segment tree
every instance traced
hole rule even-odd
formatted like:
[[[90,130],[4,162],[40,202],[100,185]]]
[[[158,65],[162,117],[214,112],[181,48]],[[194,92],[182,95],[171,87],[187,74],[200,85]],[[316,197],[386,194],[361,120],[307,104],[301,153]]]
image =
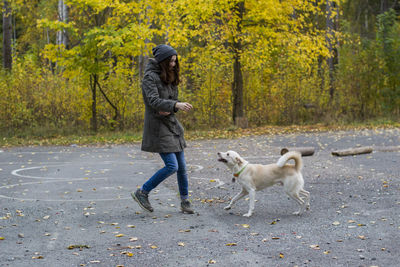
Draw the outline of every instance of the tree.
[[[336,4],[335,0],[326,0],[326,41],[329,53],[327,60],[328,69],[329,73],[329,93],[331,101],[334,95],[334,77],[335,65],[335,61],[337,61],[337,49],[335,49],[335,22],[334,18],[335,18],[337,13],[336,10]]]
[[[109,0],[105,1],[99,0],[69,0],[70,21],[53,21],[45,19],[40,21],[40,27],[48,27],[59,32],[67,32],[71,37],[70,50],[60,49],[59,45],[50,44],[46,46],[45,56],[60,66],[64,67],[64,75],[70,79],[83,76],[88,82],[91,94],[91,115],[90,122],[92,131],[96,132],[98,128],[98,115],[97,111],[98,101],[97,91],[99,91],[114,112],[112,123],[116,122],[122,124],[120,120],[120,111],[117,105],[107,96],[113,91],[112,87],[107,94],[103,86],[110,74],[119,71],[130,74],[130,70],[133,58],[137,58],[144,51],[148,51],[151,44],[144,40],[151,39],[153,31],[140,23],[143,19],[142,10],[146,3],[140,2],[131,2],[127,3]]]
[[[64,0],[58,0],[58,13],[59,21],[64,23],[68,23],[68,6],[66,5]],[[66,29],[62,28],[64,29],[60,29],[57,33],[57,37],[56,44],[60,46],[63,45],[66,49],[68,46],[68,37]]]
[[[3,3],[4,5],[3,10],[4,8],[3,15],[3,67],[6,69],[11,70],[12,66],[12,16],[10,4],[8,0],[4,0]]]

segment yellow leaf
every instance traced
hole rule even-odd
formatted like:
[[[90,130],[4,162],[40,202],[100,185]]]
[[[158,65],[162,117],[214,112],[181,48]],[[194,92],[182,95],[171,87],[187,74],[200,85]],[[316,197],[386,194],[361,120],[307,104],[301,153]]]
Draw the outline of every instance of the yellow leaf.
[[[280,253],[279,256],[280,258],[284,258],[284,254],[282,253]]]
[[[214,260],[209,260],[208,263],[211,264],[215,264],[217,262]]]
[[[4,237],[0,237],[0,240],[4,240],[5,238]]]
[[[127,225],[128,228],[135,228],[137,226],[133,225]]]
[[[151,245],[150,248],[154,249],[159,248],[155,245]]]
[[[226,246],[237,246],[237,243],[227,243]]]
[[[251,226],[247,224],[242,224],[242,227],[247,228],[249,228]]]
[[[119,234],[115,235],[115,237],[123,237],[125,235],[123,234]]]

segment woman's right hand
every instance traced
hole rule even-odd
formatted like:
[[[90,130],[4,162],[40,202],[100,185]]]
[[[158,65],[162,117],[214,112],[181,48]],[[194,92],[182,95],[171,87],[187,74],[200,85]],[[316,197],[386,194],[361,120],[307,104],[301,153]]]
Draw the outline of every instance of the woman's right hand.
[[[175,104],[175,108],[179,110],[186,111],[190,111],[193,107],[190,103],[184,102],[178,102]]]

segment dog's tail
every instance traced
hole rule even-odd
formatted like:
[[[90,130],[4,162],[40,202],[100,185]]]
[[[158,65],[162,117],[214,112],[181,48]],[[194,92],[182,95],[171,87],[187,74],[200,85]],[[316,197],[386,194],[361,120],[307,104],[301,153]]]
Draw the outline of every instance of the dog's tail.
[[[279,158],[277,164],[279,167],[283,167],[286,163],[288,161],[292,158],[295,162],[295,168],[298,172],[302,170],[303,164],[302,160],[301,155],[299,152],[295,151],[291,151],[289,152],[288,152]]]

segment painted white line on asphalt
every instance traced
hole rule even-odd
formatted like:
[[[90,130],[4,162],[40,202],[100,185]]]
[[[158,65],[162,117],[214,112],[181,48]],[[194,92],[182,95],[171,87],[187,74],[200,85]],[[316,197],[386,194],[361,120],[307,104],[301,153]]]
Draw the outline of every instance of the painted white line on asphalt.
[[[97,199],[42,199],[24,198],[12,197],[0,194],[0,198],[10,199],[14,200],[25,201],[36,201],[57,202],[77,202],[98,201],[107,201],[122,200],[131,199],[129,198],[125,198]],[[45,181],[35,182],[31,182],[15,184],[10,185],[0,186],[0,190],[3,189],[8,189],[17,186],[31,185],[38,184],[52,183],[61,182],[82,181],[102,180],[109,179],[107,178],[81,178],[77,179],[62,179]]]
[[[192,166],[196,168],[197,169],[191,170],[194,172],[195,171],[199,171],[203,169],[204,167],[202,165],[188,164],[186,165],[188,166]]]
[[[65,165],[53,165],[51,166],[38,166],[26,168],[22,168],[15,170],[14,170],[10,173],[15,176],[26,178],[35,179],[40,179],[57,180],[61,180],[78,179],[82,179],[82,177],[78,178],[69,178],[57,177],[59,178],[51,177],[36,176],[24,175],[20,174],[17,172],[28,170],[38,169],[43,168],[52,167],[63,166]],[[97,177],[100,178],[104,178],[102,177]]]
[[[51,250],[55,247],[55,243],[58,237],[59,233],[57,232],[56,232],[52,234],[53,237],[49,242],[47,246],[47,249],[50,250]]]
[[[211,182],[214,183],[216,182],[217,183],[216,185],[206,189],[207,190],[213,189],[214,188],[219,187],[225,184],[225,182],[224,182],[219,179],[202,178],[200,178],[202,177],[191,177],[190,179],[206,180],[210,182],[211,181],[213,180],[215,182]]]
[[[34,170],[42,168],[65,166],[65,164],[58,164],[54,165],[47,165],[16,169],[10,173],[15,176],[24,178],[35,179],[47,180],[48,181],[31,182],[14,184],[10,185],[0,186],[0,190],[12,188],[16,186],[39,184],[40,185],[45,183],[58,182],[86,181],[92,180],[109,179],[106,177],[88,178],[81,178],[46,177],[27,175],[20,174],[19,172],[24,171]],[[75,202],[98,201],[106,201],[125,200],[132,199],[129,197],[125,198],[105,199],[44,199],[22,198],[8,196],[0,194],[0,198],[10,199],[22,201],[35,201],[58,202]],[[203,169],[204,167],[200,165],[188,164],[188,166],[194,167],[193,172],[198,171]],[[154,194],[160,196],[171,196],[175,194]],[[119,163],[121,162],[117,162],[108,161],[101,164],[106,164]],[[146,161],[142,163],[150,163],[152,162]],[[207,179],[205,178],[197,178],[200,179]]]

